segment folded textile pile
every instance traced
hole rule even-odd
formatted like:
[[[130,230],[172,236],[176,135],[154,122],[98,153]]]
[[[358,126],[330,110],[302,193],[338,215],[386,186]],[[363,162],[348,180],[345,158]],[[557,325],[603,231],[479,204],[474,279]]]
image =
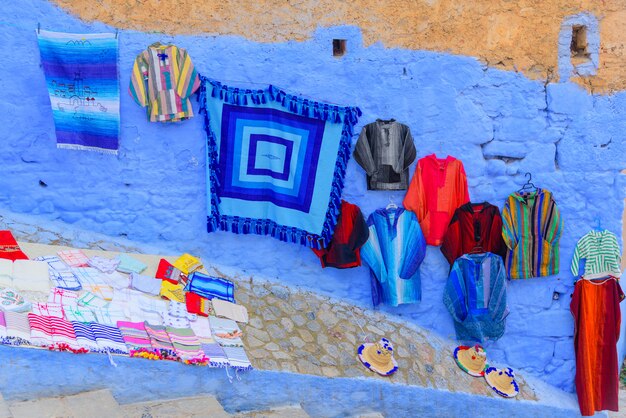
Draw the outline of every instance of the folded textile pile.
[[[28,313],[5,311],[4,313],[7,331],[7,342],[11,345],[31,345],[30,340],[30,327],[28,319]]]

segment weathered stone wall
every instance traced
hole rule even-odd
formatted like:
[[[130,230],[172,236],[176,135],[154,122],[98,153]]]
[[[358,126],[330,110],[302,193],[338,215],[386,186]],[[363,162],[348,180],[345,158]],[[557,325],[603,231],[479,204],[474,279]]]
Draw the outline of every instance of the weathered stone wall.
[[[592,13],[600,22],[599,68],[595,76],[575,77],[576,81],[592,91],[613,91],[626,89],[626,74],[624,42],[626,38],[626,1],[562,0],[529,0],[517,1],[495,0],[468,1],[462,0],[365,0],[351,1],[311,0],[291,1],[271,0],[252,2],[213,0],[98,0],[51,0],[87,21],[99,21],[122,28],[170,34],[193,34],[238,35],[255,41],[266,42],[303,41],[311,38],[316,28],[343,25],[354,25],[362,28],[364,43],[368,46],[381,41],[385,46],[419,50],[445,51],[450,53],[477,57],[490,66],[502,69],[518,71],[533,79],[557,80],[562,66],[558,59],[560,41],[569,52],[570,43],[561,33],[563,23],[571,16],[584,12]]]
[[[350,25],[316,30],[308,41],[297,42],[263,43],[232,36],[170,36],[120,31],[120,81],[125,91],[134,57],[153,41],[172,42],[187,48],[200,72],[221,81],[244,83],[273,83],[289,91],[331,102],[360,106],[364,113],[359,126],[378,118],[395,118],[411,126],[420,157],[432,153],[457,155],[465,163],[472,201],[487,200],[501,207],[506,197],[524,182],[523,172],[532,171],[534,183],[553,192],[566,224],[561,244],[561,273],[556,277],[510,282],[508,289],[510,314],[505,335],[500,341],[486,345],[492,358],[537,375],[562,388],[573,390],[574,363],[572,319],[568,309],[574,279],[568,269],[575,242],[601,218],[603,226],[619,234],[625,192],[620,170],[626,166],[626,94],[592,95],[574,83],[549,83],[530,79],[520,73],[490,68],[474,58],[445,53],[383,47],[379,42],[364,47],[361,30]],[[0,68],[3,95],[0,101],[0,204],[13,211],[41,215],[41,219],[59,219],[82,228],[152,243],[178,251],[189,251],[223,264],[236,266],[251,274],[269,277],[365,305],[370,303],[369,278],[365,267],[348,271],[322,270],[311,250],[265,237],[205,232],[205,145],[200,118],[173,125],[148,123],[144,111],[122,93],[122,130],[119,157],[56,149],[52,119],[34,31],[39,21],[45,29],[74,32],[93,32],[113,30],[100,23],[85,24],[43,0],[0,3],[0,16],[10,23],[0,25],[0,44],[11,50],[11,64]],[[454,334],[452,322],[441,301],[448,266],[438,248],[429,247],[422,269],[423,302],[388,310],[448,337]],[[363,172],[352,160],[348,166],[344,198],[359,205],[366,215],[393,200],[401,203],[402,193],[367,192]],[[348,39],[348,54],[340,59],[331,57],[332,38]]]

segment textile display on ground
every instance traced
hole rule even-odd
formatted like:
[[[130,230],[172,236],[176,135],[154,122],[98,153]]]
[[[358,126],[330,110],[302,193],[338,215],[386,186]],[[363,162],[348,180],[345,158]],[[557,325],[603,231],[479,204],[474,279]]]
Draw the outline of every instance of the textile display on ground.
[[[120,273],[120,270],[133,271],[128,261],[143,270],[148,266],[128,256],[116,258],[126,260],[126,267],[121,262],[116,272],[109,269],[118,262],[104,257],[90,258],[80,250],[59,251],[59,256],[43,255],[36,258],[41,261],[20,260],[24,263],[39,263],[43,269],[39,275],[46,279],[46,285],[33,292],[31,282],[25,278],[15,280],[13,268],[7,270],[8,278],[17,290],[4,288],[1,292],[4,298],[0,307],[0,343],[10,345],[80,353],[92,352],[143,358],[181,361],[186,364],[205,365],[212,367],[231,367],[237,370],[247,370],[252,368],[240,338],[242,331],[234,321],[215,318],[211,303],[190,289],[184,290],[181,283],[187,276],[157,278],[147,275]],[[226,299],[234,300],[234,284],[226,279],[208,276],[196,271],[198,277],[202,276],[218,284],[213,290]],[[247,321],[247,310],[241,305],[223,302],[222,312],[241,320]],[[49,286],[60,283],[57,276],[60,272],[72,274],[81,291]],[[187,308],[185,301],[188,295],[191,300],[198,299],[202,313],[210,317],[201,317]],[[105,272],[93,267],[70,267],[70,265],[106,265]],[[162,284],[173,286],[173,290],[158,296]],[[214,338],[211,321],[215,323],[218,336]],[[143,281],[150,285],[137,285]],[[181,294],[175,299],[172,293]],[[175,285],[168,280],[176,279]],[[202,266],[198,259],[196,267]],[[205,285],[198,290],[207,290]],[[42,281],[33,276],[36,282]]]
[[[318,249],[326,247],[331,240],[339,212],[346,168],[350,155],[350,144],[354,127],[361,113],[357,107],[342,107],[303,98],[286,92],[271,85],[265,89],[252,90],[227,86],[203,76],[199,99],[207,136],[208,220],[208,231],[229,231],[239,234],[269,235],[282,241],[295,243]]]
[[[42,66],[45,74],[52,109],[58,148],[64,148],[97,151],[117,155],[120,126],[120,105],[118,71],[118,43],[116,35],[112,33],[90,34],[75,34],[45,31],[41,30],[38,35]]]

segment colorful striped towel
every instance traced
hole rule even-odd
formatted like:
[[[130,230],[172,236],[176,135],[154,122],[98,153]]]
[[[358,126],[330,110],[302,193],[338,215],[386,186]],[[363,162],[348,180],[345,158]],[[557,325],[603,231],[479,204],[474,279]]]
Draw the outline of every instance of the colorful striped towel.
[[[110,300],[113,298],[113,288],[107,283],[107,276],[96,269],[91,267],[79,267],[77,268],[73,268],[72,270],[79,280],[84,289],[99,296],[101,299]]]
[[[92,267],[97,269],[101,272],[106,273],[113,273],[117,268],[119,264],[119,259],[111,259],[99,256],[95,256],[88,259],[88,264]]]
[[[62,250],[57,253],[60,258],[70,267],[88,267],[89,265],[88,263],[89,259],[82,250],[78,249],[71,249],[69,250]]]
[[[190,275],[186,290],[197,294],[208,299],[216,298],[235,303],[234,294],[234,285],[231,281],[221,278],[212,277],[198,272],[195,272]]]
[[[98,323],[90,323],[89,325],[101,350],[116,354],[129,354],[128,350],[119,329],[115,326],[111,326]]]
[[[101,352],[101,348],[99,347],[94,334],[91,328],[89,323],[85,323],[76,321],[71,321],[72,327],[75,333],[76,338],[78,346],[91,352]]]
[[[227,357],[230,366],[236,369],[241,370],[251,370],[252,366],[249,360],[243,347],[236,347],[226,346],[222,347]]]
[[[162,358],[172,360],[176,360],[177,358],[172,342],[164,326],[152,325],[148,323],[144,323],[145,328],[150,338],[150,342],[153,349],[157,350],[158,353],[161,354]]]
[[[68,350],[74,352],[80,348],[76,339],[76,336],[72,324],[64,319],[51,316],[50,321],[52,333],[52,339],[57,349]]]
[[[119,260],[119,264],[117,270],[124,273],[140,273],[144,271],[147,267],[147,265],[140,261],[126,254],[120,254],[117,259]]]
[[[143,322],[138,322],[118,321],[117,325],[126,344],[131,356],[138,356],[145,357],[139,353],[156,353],[151,344],[150,339]]]
[[[167,326],[166,331],[171,340],[177,355],[182,360],[187,363],[208,363],[209,359],[205,355],[200,346],[200,342],[191,328],[179,328]]]
[[[9,340],[9,344],[14,345],[30,345],[30,327],[28,319],[28,314],[24,313],[7,311],[5,314],[5,318],[7,330],[7,339]]]
[[[50,316],[41,315],[33,313],[28,313],[27,315],[30,328],[30,340],[32,345],[42,347],[51,347],[54,343],[52,337],[52,330]]]
[[[4,344],[6,342],[7,334],[7,330],[5,316],[4,311],[0,310],[0,343]]]
[[[235,304],[225,301],[216,298],[212,301],[215,315],[236,321],[242,323],[248,323],[248,311],[244,306]]]

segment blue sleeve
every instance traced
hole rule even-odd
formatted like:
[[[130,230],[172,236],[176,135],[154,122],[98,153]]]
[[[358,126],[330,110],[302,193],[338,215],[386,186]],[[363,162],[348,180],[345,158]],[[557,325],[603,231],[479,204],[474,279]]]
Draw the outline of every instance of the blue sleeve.
[[[399,277],[405,279],[410,279],[418,270],[425,256],[426,246],[425,238],[415,215],[413,212],[405,211],[402,216],[407,216],[408,228],[408,232],[404,238],[402,264],[400,268]]]
[[[369,230],[369,238],[361,248],[360,251],[361,258],[364,263],[368,265],[372,273],[376,278],[381,283],[386,281],[386,275],[387,277],[386,269],[383,258],[381,253],[381,249],[373,220],[371,214],[368,220]]]
[[[456,322],[462,322],[466,319],[468,314],[464,281],[461,269],[456,261],[450,272],[444,291],[443,302],[446,307]]]

